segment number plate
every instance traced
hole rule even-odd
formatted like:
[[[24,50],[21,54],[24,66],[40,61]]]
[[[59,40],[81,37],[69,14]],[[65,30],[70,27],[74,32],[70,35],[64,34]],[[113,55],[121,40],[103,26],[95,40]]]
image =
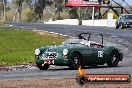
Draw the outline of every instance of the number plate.
[[[44,64],[54,64],[54,59],[46,59],[48,60],[44,60]]]

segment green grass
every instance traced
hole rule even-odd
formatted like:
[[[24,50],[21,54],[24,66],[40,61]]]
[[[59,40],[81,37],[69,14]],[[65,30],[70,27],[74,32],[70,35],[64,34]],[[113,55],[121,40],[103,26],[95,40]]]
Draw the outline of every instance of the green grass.
[[[14,30],[0,29],[0,66],[11,65],[16,65],[23,64],[34,63],[35,61],[34,54],[34,50],[37,48],[44,46],[52,45],[54,41],[55,42],[57,43],[55,44],[61,44],[62,40],[63,42],[64,40],[65,39],[60,36],[55,35],[46,33],[41,33],[41,36],[40,33],[32,31],[26,30]]]
[[[0,23],[0,26],[10,26],[8,24],[4,24]]]

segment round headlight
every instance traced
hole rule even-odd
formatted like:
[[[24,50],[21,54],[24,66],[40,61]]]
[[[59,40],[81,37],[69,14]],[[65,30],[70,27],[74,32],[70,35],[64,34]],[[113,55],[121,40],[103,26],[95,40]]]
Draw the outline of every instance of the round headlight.
[[[63,55],[67,55],[68,51],[69,50],[65,49],[63,51]]]
[[[129,22],[126,22],[126,24],[129,24]]]
[[[40,50],[38,49],[36,49],[35,52],[36,55],[39,55],[40,54]]]

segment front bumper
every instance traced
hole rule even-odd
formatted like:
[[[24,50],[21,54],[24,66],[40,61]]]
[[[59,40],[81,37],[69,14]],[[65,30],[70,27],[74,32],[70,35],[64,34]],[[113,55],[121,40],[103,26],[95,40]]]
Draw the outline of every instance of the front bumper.
[[[131,23],[127,23],[126,22],[125,27],[132,27],[132,22]]]
[[[70,59],[69,58],[71,57],[67,57],[70,55],[66,55],[68,56],[66,57],[65,58],[61,52],[46,52],[38,56],[36,56],[36,64],[46,64],[53,65],[64,66],[68,66],[70,63]]]

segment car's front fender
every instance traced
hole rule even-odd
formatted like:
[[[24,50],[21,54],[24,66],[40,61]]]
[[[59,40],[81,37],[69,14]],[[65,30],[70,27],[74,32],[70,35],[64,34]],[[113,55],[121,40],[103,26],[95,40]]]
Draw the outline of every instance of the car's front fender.
[[[110,54],[114,51],[117,51],[119,53],[120,59],[118,60],[122,61],[123,57],[123,52],[119,49],[113,46],[109,46],[107,49],[109,55],[112,55]]]

